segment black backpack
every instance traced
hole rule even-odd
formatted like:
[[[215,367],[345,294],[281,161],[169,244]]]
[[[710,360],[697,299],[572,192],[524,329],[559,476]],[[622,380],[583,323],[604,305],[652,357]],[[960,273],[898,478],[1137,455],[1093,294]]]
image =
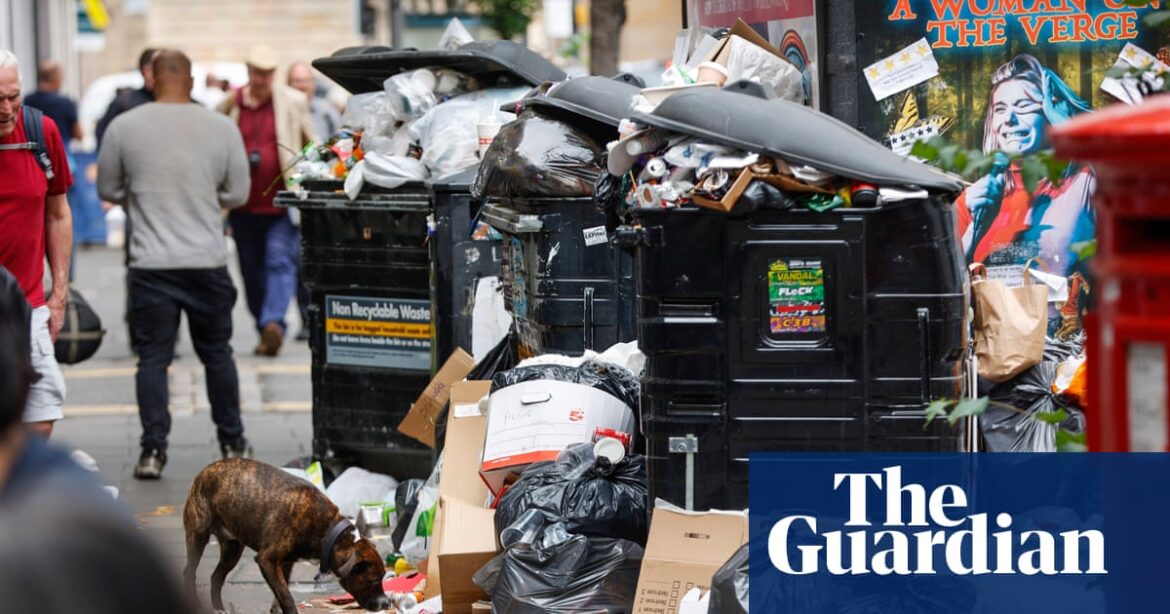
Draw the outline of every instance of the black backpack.
[[[23,119],[27,142],[23,143],[0,145],[1,150],[26,150],[30,151],[45,174],[48,181],[52,181],[55,175],[52,162],[47,152],[44,140],[42,121],[43,112],[26,104],[22,106]]]
[[[65,310],[64,323],[54,346],[54,354],[59,363],[69,365],[76,364],[89,358],[99,350],[105,333],[99,316],[75,288],[70,288]]]

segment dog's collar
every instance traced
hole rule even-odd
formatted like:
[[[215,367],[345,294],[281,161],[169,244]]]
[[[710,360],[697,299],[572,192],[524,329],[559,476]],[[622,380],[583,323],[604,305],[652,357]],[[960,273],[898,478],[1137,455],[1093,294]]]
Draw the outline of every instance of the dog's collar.
[[[354,526],[348,519],[342,518],[332,527],[323,540],[320,561],[319,571],[315,579],[319,580],[330,573],[331,561],[331,554],[336,543],[340,536],[347,531],[354,530]],[[339,579],[345,577],[352,569],[356,561],[356,556],[352,555],[337,571]]]

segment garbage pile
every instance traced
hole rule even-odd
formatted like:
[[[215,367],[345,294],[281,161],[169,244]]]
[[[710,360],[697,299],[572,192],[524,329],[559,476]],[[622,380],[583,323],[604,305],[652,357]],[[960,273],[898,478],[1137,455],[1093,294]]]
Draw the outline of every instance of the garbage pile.
[[[993,401],[979,419],[986,452],[1057,452],[1062,439],[1083,434],[1086,428],[1085,413],[1087,406],[1086,384],[1087,378],[1084,341],[1083,337],[1067,341],[1047,340],[1041,361],[1010,380],[994,385],[986,395]]]

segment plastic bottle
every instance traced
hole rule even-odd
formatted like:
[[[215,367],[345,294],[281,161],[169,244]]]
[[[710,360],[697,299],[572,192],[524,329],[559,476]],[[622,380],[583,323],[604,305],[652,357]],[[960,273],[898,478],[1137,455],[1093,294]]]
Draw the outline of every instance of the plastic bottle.
[[[114,248],[120,248],[124,246],[125,242],[125,223],[126,217],[122,206],[114,206],[105,215],[106,225],[107,246]]]

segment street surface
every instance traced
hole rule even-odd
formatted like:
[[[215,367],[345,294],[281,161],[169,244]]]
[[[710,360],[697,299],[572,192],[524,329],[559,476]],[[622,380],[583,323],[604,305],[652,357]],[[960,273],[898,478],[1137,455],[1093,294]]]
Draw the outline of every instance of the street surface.
[[[96,247],[78,250],[75,285],[100,315],[107,333],[99,352],[85,363],[63,367],[68,389],[64,420],[57,424],[53,439],[56,444],[85,451],[96,460],[103,482],[118,488],[121,500],[128,506],[147,535],[169,556],[177,578],[186,562],[182,511],[192,479],[203,467],[220,457],[200,363],[190,344],[190,335],[183,329],[177,357],[170,370],[170,392],[173,426],[169,440],[168,461],[160,481],[136,481],[131,475],[140,451],[138,442],[141,431],[137,413],[134,382],[135,360],[129,349],[123,317],[125,271],[121,249]],[[239,295],[234,312],[234,346],[239,373],[243,419],[257,459],[279,466],[312,453],[310,353],[306,343],[293,340],[300,325],[295,308],[290,308],[290,335],[277,358],[252,356],[257,337],[245,303],[233,252],[229,259]],[[273,597],[253,560],[254,552],[248,550],[230,576],[223,595],[230,611],[241,614],[267,612]],[[343,592],[333,580],[314,588],[315,565],[300,562],[293,572],[293,596],[300,603]],[[209,608],[208,581],[220,553],[214,539],[206,551],[198,572],[199,598]],[[301,607],[303,613],[331,612],[339,608]]]

